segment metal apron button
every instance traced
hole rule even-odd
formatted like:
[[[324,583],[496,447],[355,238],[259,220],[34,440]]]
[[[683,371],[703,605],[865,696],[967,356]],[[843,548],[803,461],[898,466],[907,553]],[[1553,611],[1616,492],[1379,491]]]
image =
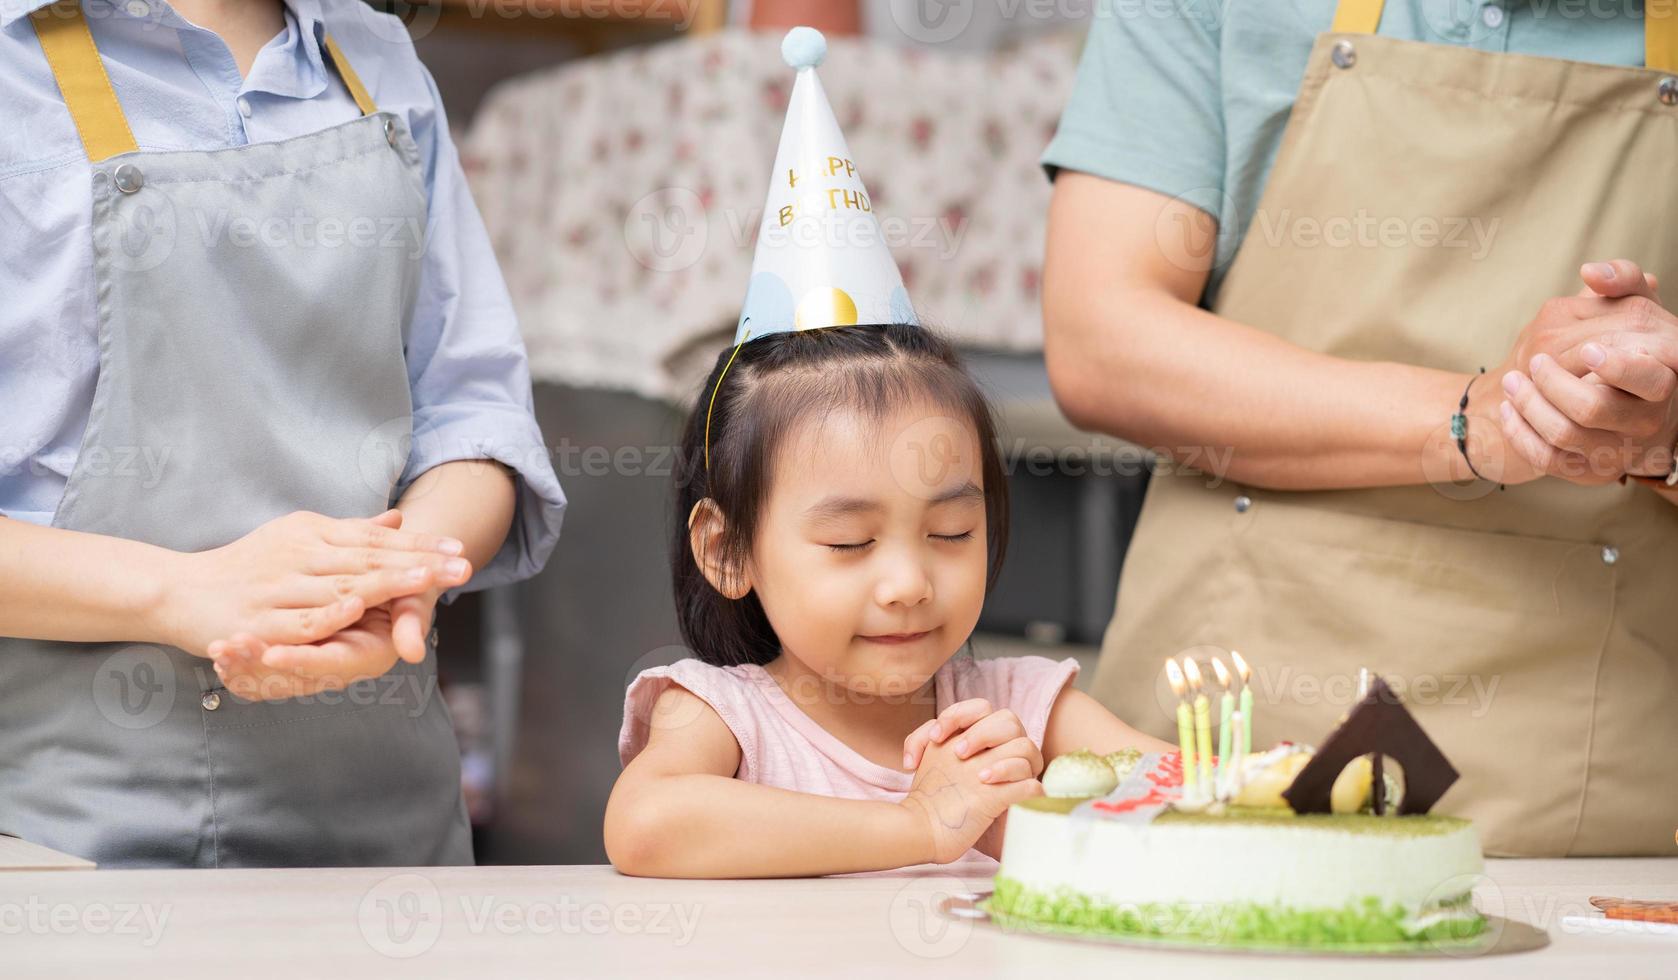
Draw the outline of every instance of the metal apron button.
[[[144,183],[143,173],[133,164],[125,163],[117,166],[111,175],[118,190],[126,194],[135,193],[143,187]]]
[[[1245,495],[1241,495],[1235,498],[1234,503],[1235,510],[1239,513],[1245,513],[1251,508],[1252,504],[1251,498]]]
[[[1678,105],[1678,77],[1669,76],[1662,79],[1658,87],[1658,98],[1664,105]]]
[[[1616,564],[1620,554],[1618,549],[1611,546],[1602,548],[1601,557],[1603,564],[1611,566]]]
[[[219,694],[215,692],[208,692],[203,695],[201,699],[201,704],[204,710],[209,711],[214,711],[219,708],[221,701]]]
[[[1331,53],[1331,59],[1336,66],[1342,69],[1349,69],[1356,64],[1357,57],[1355,45],[1350,40],[1339,40],[1333,47]]]
[[[397,142],[398,128],[394,118],[387,118],[384,123],[384,132],[387,143],[394,147]]]

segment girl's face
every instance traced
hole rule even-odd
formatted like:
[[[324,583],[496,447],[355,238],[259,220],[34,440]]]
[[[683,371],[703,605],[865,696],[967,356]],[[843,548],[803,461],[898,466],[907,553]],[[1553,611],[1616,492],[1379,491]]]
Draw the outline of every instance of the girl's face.
[[[760,521],[747,575],[786,653],[829,681],[863,695],[901,695],[915,692],[968,640],[982,609],[987,577],[987,533],[980,444],[972,423],[925,404],[890,413],[881,423],[855,412],[837,412],[809,421],[782,443],[771,492]]]

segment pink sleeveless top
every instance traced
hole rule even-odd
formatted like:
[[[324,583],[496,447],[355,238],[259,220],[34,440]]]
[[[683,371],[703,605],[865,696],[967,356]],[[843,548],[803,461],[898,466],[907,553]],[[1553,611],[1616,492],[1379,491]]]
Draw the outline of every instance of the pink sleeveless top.
[[[625,766],[646,746],[653,704],[671,683],[683,687],[712,706],[740,744],[741,760],[736,779],[831,797],[898,802],[911,786],[913,774],[875,764],[821,727],[802,710],[759,665],[716,667],[693,658],[642,671],[628,688],[619,743],[620,760]],[[1010,708],[1019,718],[1028,735],[1040,748],[1052,705],[1079,669],[1076,659],[1058,661],[1036,656],[976,660],[964,652],[956,655],[934,674],[936,711],[970,698],[985,698],[997,709]],[[972,849],[963,859],[991,860]]]

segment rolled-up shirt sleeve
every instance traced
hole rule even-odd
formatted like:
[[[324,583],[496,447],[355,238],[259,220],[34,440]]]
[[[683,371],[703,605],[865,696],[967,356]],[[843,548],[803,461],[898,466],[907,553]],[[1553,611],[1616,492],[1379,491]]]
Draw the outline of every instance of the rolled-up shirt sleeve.
[[[1064,168],[1146,188],[1187,202],[1218,217],[1224,189],[1225,141],[1220,63],[1220,5],[1171,0],[1149,3],[1110,0],[1099,4],[1088,35],[1072,95],[1042,162],[1051,180]]]
[[[525,579],[539,572],[558,542],[566,500],[535,417],[527,356],[511,300],[480,215],[470,194],[433,78],[421,67],[432,101],[431,111],[412,114],[413,134],[423,158],[430,205],[420,283],[406,351],[413,405],[413,445],[398,487],[398,497],[425,471],[447,462],[478,459],[499,461],[514,472],[517,502],[512,527],[499,552],[464,586],[446,593],[441,600],[449,603],[457,594]]]

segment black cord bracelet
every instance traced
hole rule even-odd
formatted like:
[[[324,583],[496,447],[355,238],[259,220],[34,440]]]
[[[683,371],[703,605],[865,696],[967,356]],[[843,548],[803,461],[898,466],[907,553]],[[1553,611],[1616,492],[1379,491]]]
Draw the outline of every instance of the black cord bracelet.
[[[1459,402],[1458,412],[1451,416],[1451,430],[1457,446],[1472,474],[1478,479],[1485,480],[1484,476],[1479,473],[1468,454],[1466,442],[1467,430],[1467,421],[1466,411],[1473,382],[1478,376],[1486,374],[1486,369],[1481,367],[1477,375],[1470,379]],[[1501,491],[1507,489],[1501,482],[1497,487]]]

